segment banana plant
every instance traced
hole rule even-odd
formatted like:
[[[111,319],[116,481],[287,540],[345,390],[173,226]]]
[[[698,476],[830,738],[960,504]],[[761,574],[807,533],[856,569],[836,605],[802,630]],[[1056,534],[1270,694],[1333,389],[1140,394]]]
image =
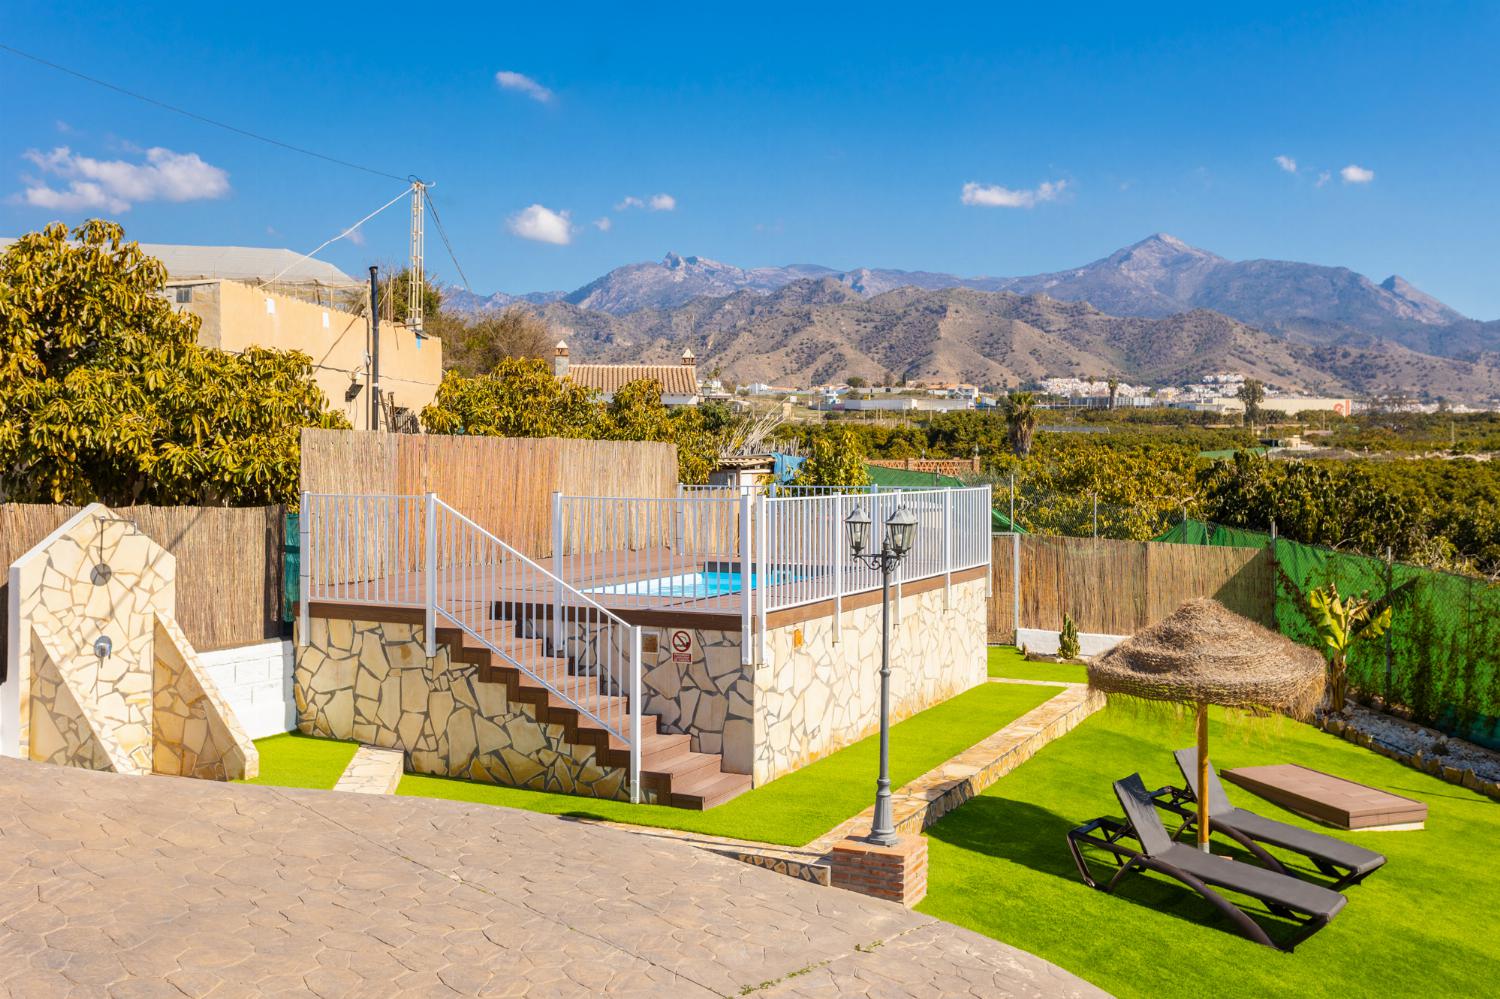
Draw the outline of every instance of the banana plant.
[[[1314,626],[1325,644],[1328,667],[1330,709],[1336,714],[1344,711],[1347,689],[1347,658],[1350,649],[1357,640],[1379,638],[1390,626],[1392,613],[1388,601],[1371,601],[1367,595],[1340,597],[1336,582],[1310,590],[1306,596]]]

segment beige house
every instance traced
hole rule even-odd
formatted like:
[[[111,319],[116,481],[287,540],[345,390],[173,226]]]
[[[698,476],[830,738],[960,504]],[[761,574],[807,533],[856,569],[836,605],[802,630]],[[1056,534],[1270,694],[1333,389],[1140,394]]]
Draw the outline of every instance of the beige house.
[[[628,383],[639,380],[654,380],[661,386],[663,404],[670,406],[696,406],[703,398],[697,377],[696,358],[690,349],[684,349],[679,365],[632,364],[570,364],[568,345],[560,340],[554,351],[554,375],[559,379],[567,378],[578,385],[596,390],[605,402],[612,400],[615,392]]]
[[[302,351],[312,357],[315,379],[327,397],[330,408],[343,412],[355,428],[373,429],[370,412],[370,333],[368,317],[237,281],[218,278],[171,278],[166,293],[181,309],[201,317],[200,344],[237,353],[251,346]],[[384,412],[379,419],[380,428],[399,428],[433,400],[442,376],[442,342],[435,337],[420,337],[404,325],[380,322],[379,385]]]

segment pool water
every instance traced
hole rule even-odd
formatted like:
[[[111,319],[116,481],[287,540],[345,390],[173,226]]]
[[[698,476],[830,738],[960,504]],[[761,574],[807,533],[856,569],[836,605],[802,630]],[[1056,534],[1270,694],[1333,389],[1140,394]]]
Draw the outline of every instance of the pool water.
[[[729,595],[740,592],[741,582],[740,573],[734,572],[700,571],[610,585],[589,589],[589,593],[624,595],[681,597],[695,597],[702,598]],[[758,576],[751,574],[750,585],[752,590],[758,586]],[[773,576],[773,582],[779,581],[778,576]]]

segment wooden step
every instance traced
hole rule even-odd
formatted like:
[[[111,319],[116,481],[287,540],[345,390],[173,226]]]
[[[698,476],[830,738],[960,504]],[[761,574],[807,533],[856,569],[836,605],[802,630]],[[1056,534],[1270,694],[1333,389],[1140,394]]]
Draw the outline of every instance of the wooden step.
[[[714,807],[727,801],[750,789],[752,780],[749,775],[721,772],[680,784],[674,781],[669,803],[674,807],[702,810]]]

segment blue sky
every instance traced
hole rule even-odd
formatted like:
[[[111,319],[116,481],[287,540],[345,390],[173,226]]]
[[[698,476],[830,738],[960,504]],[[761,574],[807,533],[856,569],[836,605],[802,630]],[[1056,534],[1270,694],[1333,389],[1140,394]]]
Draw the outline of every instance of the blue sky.
[[[1268,257],[1347,265],[1378,280],[1396,272],[1473,317],[1500,317],[1500,67],[1500,4],[1245,5],[1236,12],[1210,5],[836,6],[823,14],[804,5],[492,5],[481,11],[319,4],[296,8],[9,1],[0,41],[196,112],[400,176],[413,173],[435,181],[434,198],[475,291],[572,289],[617,265],[680,251],[748,266],[797,262],[1015,275],[1079,265],[1159,230],[1231,258]],[[0,52],[0,231],[15,234],[56,218],[114,215],[142,241],[284,246],[306,252],[397,194],[403,184],[264,146]],[[400,263],[406,252],[406,217],[398,205],[365,226],[362,246],[342,241],[320,255],[353,273],[371,262]],[[457,279],[429,226],[428,266]]]

